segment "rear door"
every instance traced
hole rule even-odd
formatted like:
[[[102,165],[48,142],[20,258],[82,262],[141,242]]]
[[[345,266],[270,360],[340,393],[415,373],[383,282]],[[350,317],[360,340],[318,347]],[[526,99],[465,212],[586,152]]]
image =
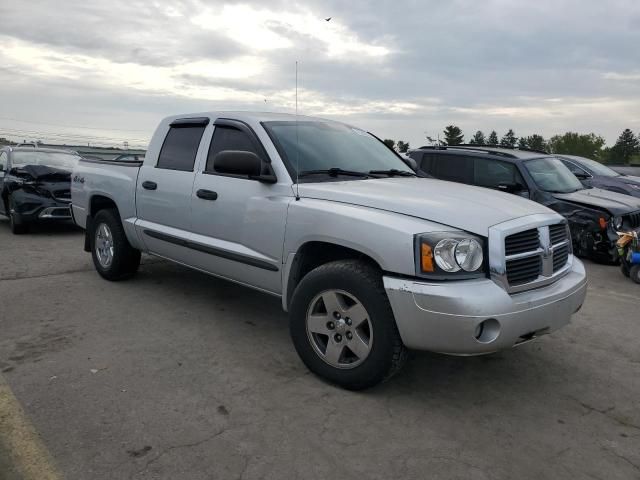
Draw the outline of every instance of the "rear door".
[[[190,260],[190,251],[185,245],[191,234],[191,199],[195,175],[195,164],[205,128],[209,122],[208,118],[178,119],[170,124],[160,150],[155,161],[147,162],[141,167],[138,177],[136,193],[137,220],[136,225],[139,234],[150,252],[188,264]]]
[[[469,184],[473,184],[473,157],[456,154],[445,154],[439,153],[434,156],[431,161],[430,173],[435,177],[439,179],[455,182]]]
[[[265,161],[271,161],[254,131],[246,124],[237,120],[217,119],[206,157],[199,166],[195,181],[192,208],[192,245],[200,267],[212,273],[277,294],[281,294],[281,279],[282,257],[287,209],[292,196],[290,183],[278,178],[279,183],[269,184],[238,175],[223,174],[215,171],[214,160],[217,153],[227,150],[250,151]]]

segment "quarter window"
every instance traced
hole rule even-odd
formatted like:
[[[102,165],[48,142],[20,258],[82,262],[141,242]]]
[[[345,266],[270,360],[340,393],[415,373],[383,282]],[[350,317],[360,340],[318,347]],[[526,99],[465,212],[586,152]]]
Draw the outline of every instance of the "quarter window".
[[[166,137],[160,152],[157,167],[159,168],[183,171],[193,171],[195,161],[200,142],[206,126],[198,125],[196,126],[187,126],[171,127]]]
[[[246,133],[236,128],[225,126],[216,126],[208,154],[205,171],[211,173],[215,173],[214,162],[215,156],[222,151],[228,150],[241,151],[247,151],[255,154],[260,157],[262,156],[258,151],[251,137]]]

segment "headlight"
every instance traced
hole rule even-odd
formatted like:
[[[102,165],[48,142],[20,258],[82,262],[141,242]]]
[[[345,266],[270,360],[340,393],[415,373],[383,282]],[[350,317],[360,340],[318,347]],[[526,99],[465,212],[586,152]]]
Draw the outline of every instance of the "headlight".
[[[465,278],[474,278],[485,276],[484,259],[484,239],[462,232],[435,232],[416,236],[416,275],[436,279]]]
[[[614,229],[615,230],[619,230],[622,228],[623,224],[623,218],[619,216],[614,216],[611,220],[612,225]]]

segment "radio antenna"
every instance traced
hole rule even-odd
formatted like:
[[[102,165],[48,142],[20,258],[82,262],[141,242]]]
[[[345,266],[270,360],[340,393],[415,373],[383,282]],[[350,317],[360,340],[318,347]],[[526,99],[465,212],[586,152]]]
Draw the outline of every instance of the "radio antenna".
[[[299,190],[299,148],[298,125],[298,62],[296,59],[295,66],[295,120],[296,142],[296,193],[295,197],[296,201],[300,201]]]

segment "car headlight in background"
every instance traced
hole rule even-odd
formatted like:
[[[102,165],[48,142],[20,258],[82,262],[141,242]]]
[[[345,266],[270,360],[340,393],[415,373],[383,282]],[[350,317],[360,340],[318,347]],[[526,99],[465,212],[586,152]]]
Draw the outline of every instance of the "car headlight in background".
[[[436,279],[465,278],[475,278],[485,276],[484,248],[485,240],[479,237],[463,232],[436,232],[416,236],[416,275]]]

